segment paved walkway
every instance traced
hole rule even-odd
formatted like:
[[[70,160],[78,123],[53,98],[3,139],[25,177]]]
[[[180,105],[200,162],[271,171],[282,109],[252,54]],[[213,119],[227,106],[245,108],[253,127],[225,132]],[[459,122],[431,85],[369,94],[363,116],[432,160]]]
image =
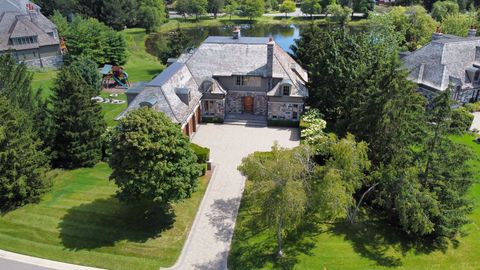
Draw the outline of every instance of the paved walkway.
[[[248,127],[236,125],[206,124],[201,126],[193,138],[193,142],[211,148],[211,158],[216,168],[204,197],[185,245],[177,262],[171,269],[180,270],[196,269],[201,270],[222,270],[227,268],[227,259],[233,233],[236,217],[244,187],[245,179],[237,170],[242,158],[255,151],[268,151],[276,140],[283,147],[293,147],[298,145],[298,129],[262,127]]]
[[[480,112],[475,112],[473,113],[474,117],[474,118],[471,125],[470,130],[472,131],[477,130],[477,132],[480,132]]]

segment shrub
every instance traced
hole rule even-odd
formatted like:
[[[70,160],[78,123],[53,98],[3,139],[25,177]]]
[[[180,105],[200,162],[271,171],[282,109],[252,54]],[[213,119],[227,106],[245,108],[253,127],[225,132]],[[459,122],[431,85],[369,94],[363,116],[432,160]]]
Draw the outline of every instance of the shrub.
[[[458,134],[468,130],[470,127],[472,123],[474,116],[465,108],[463,106],[452,111],[451,121],[449,129],[450,132]]]
[[[480,102],[477,102],[473,103],[468,103],[463,106],[470,112],[473,112],[480,111]]]
[[[299,122],[298,121],[284,120],[267,120],[267,125],[270,126],[290,127],[297,127],[299,126]]]
[[[200,163],[205,163],[209,160],[210,150],[209,148],[203,147],[193,143],[192,144],[191,142],[190,147],[194,152],[197,157],[197,162]]]

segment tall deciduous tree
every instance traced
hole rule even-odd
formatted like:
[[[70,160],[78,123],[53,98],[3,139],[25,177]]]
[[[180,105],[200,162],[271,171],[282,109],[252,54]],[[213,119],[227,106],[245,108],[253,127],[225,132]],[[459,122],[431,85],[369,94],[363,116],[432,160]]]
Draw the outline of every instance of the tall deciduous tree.
[[[465,14],[454,14],[450,15],[446,15],[441,24],[443,33],[448,34],[464,37],[468,36],[468,31],[474,23],[475,21],[473,17]]]
[[[315,14],[320,13],[321,9],[320,1],[318,0],[304,0],[301,7],[301,11],[306,14],[309,14],[311,18],[312,20],[313,18],[313,14]]]
[[[459,7],[457,3],[449,0],[445,0],[447,1],[438,1],[433,4],[433,8],[431,14],[434,19],[441,22],[447,15],[451,15],[458,14],[459,12]]]
[[[196,156],[189,146],[189,140],[181,132],[179,126],[172,122],[165,114],[143,107],[127,114],[127,116],[120,121],[111,138],[111,156],[109,160],[109,164],[113,171],[110,177],[118,187],[118,193],[121,199],[128,201],[136,201],[141,200],[152,201],[160,205],[165,205],[171,202],[180,201],[191,196],[197,185],[197,178],[201,173],[201,169],[196,162]]]
[[[157,27],[159,27],[166,19],[164,0],[139,0],[139,7],[138,14],[139,26],[145,28],[148,33],[155,31]]]
[[[100,105],[91,100],[92,94],[96,92],[95,85],[92,85],[82,78],[82,70],[77,66],[71,65],[62,67],[56,78],[52,98],[53,107],[52,111],[53,131],[53,145],[54,165],[58,167],[70,168],[94,166],[101,158],[102,153],[101,144],[101,136],[106,127]]]
[[[207,10],[209,13],[213,13],[215,18],[217,18],[217,14],[223,10],[225,2],[224,0],[208,0],[208,3]]]
[[[263,0],[242,0],[242,1],[239,7],[240,13],[240,15],[248,17],[251,20],[256,17],[259,17],[263,15],[265,9]]]
[[[64,38],[68,51],[68,61],[81,57],[87,57],[92,59],[99,65],[107,63],[121,65],[125,63],[127,58],[126,43],[125,38],[121,32],[117,32],[97,20],[92,18],[84,19],[79,16],[74,16],[73,21],[69,24],[64,16],[57,12],[52,18],[53,22],[59,26],[59,35]]]
[[[286,234],[297,226],[301,221],[304,216],[308,203],[310,184],[310,179],[313,167],[310,160],[311,153],[309,148],[304,146],[298,147],[292,150],[283,149],[276,144],[272,147],[272,151],[268,157],[257,154],[252,154],[243,160],[239,170],[243,173],[248,176],[248,180],[254,184],[252,196],[259,206],[260,210],[260,219],[263,224],[275,230],[277,239],[277,254],[279,257],[283,256],[283,240]]]
[[[282,4],[280,6],[280,12],[284,12],[285,13],[285,17],[287,17],[288,13],[294,12],[296,8],[295,2],[291,0],[284,0]]]
[[[227,15],[229,15],[229,20],[231,20],[232,15],[236,15],[238,11],[238,3],[235,1],[233,0],[225,6],[224,10]]]
[[[49,185],[45,178],[45,173],[48,167],[48,160],[41,150],[41,143],[38,139],[32,127],[32,121],[17,105],[0,95],[0,213],[25,204],[38,201],[41,194],[46,191]]]

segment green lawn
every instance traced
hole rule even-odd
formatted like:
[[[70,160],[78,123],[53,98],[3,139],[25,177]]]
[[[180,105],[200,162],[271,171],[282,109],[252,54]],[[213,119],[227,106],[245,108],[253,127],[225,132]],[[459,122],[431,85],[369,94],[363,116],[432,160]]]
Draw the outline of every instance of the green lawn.
[[[112,269],[157,269],[161,266],[171,266],[179,255],[207,185],[206,176],[200,179],[199,190],[189,199],[173,206],[173,215],[160,210],[145,212],[146,207],[122,204],[114,197],[116,186],[107,179],[111,171],[106,163],[100,163],[93,168],[86,168],[69,171],[56,170],[51,173],[54,183],[52,190],[46,194],[39,204],[31,204],[6,214],[0,217],[0,249],[66,262]]]
[[[326,269],[331,270],[366,269],[431,270],[429,269],[455,270],[480,269],[480,204],[480,185],[478,182],[473,187],[470,194],[477,204],[471,219],[472,223],[465,226],[466,236],[461,238],[457,248],[451,247],[444,252],[437,250],[433,251],[426,248],[416,248],[390,226],[379,221],[370,220],[354,226],[344,223],[330,225],[320,224],[298,230],[304,233],[302,237],[294,237],[286,242],[286,258],[280,262],[276,262],[274,257],[275,245],[274,233],[265,230],[256,225],[252,213],[255,209],[248,200],[243,200],[236,225],[231,254],[229,258],[229,269],[270,269],[274,268],[295,269]],[[480,146],[473,142],[474,136],[466,134],[462,136],[453,136],[452,139],[469,147],[480,157]],[[476,180],[480,181],[480,160],[471,161]],[[247,185],[245,194],[248,194],[250,186]]]
[[[128,29],[124,31],[127,42],[129,55],[128,60],[124,67],[129,75],[129,79],[131,83],[142,81],[149,81],[163,70],[164,66],[153,56],[147,53],[145,49],[145,40],[147,36],[144,29]],[[58,72],[54,69],[32,69],[33,75],[32,85],[33,89],[43,88],[42,96],[46,98],[50,96],[54,80]],[[108,126],[112,126],[116,125],[116,121],[113,119],[127,107],[127,104],[105,104],[101,104],[104,114],[105,120]],[[123,93],[114,99],[126,100],[126,97]],[[108,97],[108,93],[103,91],[102,90],[101,97]]]
[[[123,31],[126,37],[129,55],[128,60],[124,67],[126,71],[129,75],[130,82],[146,81],[150,81],[153,77],[160,73],[164,69],[164,65],[155,57],[151,55],[146,52],[145,44],[145,40],[147,36],[145,29],[135,28],[127,29]]]

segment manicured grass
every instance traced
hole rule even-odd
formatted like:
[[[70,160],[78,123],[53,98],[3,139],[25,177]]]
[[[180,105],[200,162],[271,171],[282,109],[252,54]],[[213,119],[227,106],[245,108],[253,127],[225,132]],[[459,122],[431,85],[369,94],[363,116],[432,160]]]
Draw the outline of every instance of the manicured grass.
[[[34,69],[36,70],[32,70],[33,75],[32,84],[32,88],[35,90],[41,87],[43,89],[42,93],[42,97],[45,98],[49,97],[52,94],[51,89],[53,85],[55,77],[56,77],[57,71],[56,69]]]
[[[125,35],[127,42],[129,55],[128,60],[124,67],[126,71],[129,75],[130,82],[146,81],[150,81],[153,77],[160,73],[164,69],[164,65],[155,57],[151,55],[146,52],[145,44],[145,40],[147,36],[145,29],[135,28],[127,29],[123,31]]]
[[[448,269],[455,270],[479,269],[480,249],[480,160],[472,160],[471,164],[477,181],[469,193],[476,202],[476,207],[471,216],[472,223],[465,226],[466,236],[460,238],[458,247],[449,247],[446,251],[430,250],[428,246],[416,246],[399,232],[385,223],[375,220],[368,220],[354,226],[347,223],[327,224],[315,224],[298,230],[298,235],[288,240],[285,246],[286,258],[278,261],[274,257],[276,245],[274,233],[257,225],[253,214],[256,210],[245,195],[249,194],[251,186],[247,185],[236,225],[231,252],[229,259],[229,269],[300,269],[304,270],[311,269],[345,270],[354,269],[391,269],[412,270]],[[474,136],[466,134],[462,136],[452,136],[452,140],[465,145],[473,151],[480,157],[480,145],[473,142]]]
[[[206,188],[208,181],[206,177],[200,178],[199,188],[189,200],[173,205],[172,215],[162,210],[145,210],[153,208],[140,205],[120,203],[114,195],[117,187],[108,179],[111,169],[104,163],[100,163],[93,168],[86,168],[69,171],[56,170],[51,173],[54,183],[52,190],[44,196],[40,203],[28,205],[0,217],[0,249],[66,262],[110,269],[156,269],[172,265],[178,257]]]
[[[115,119],[121,112],[127,108],[127,103],[120,104],[102,103],[101,104],[102,110],[104,114],[104,118],[107,124],[107,126],[114,126],[118,123]],[[117,97],[109,97],[110,93],[106,92],[107,91],[102,91],[100,96],[106,98],[122,100],[126,100],[127,99],[125,94],[120,94],[119,93]]]

